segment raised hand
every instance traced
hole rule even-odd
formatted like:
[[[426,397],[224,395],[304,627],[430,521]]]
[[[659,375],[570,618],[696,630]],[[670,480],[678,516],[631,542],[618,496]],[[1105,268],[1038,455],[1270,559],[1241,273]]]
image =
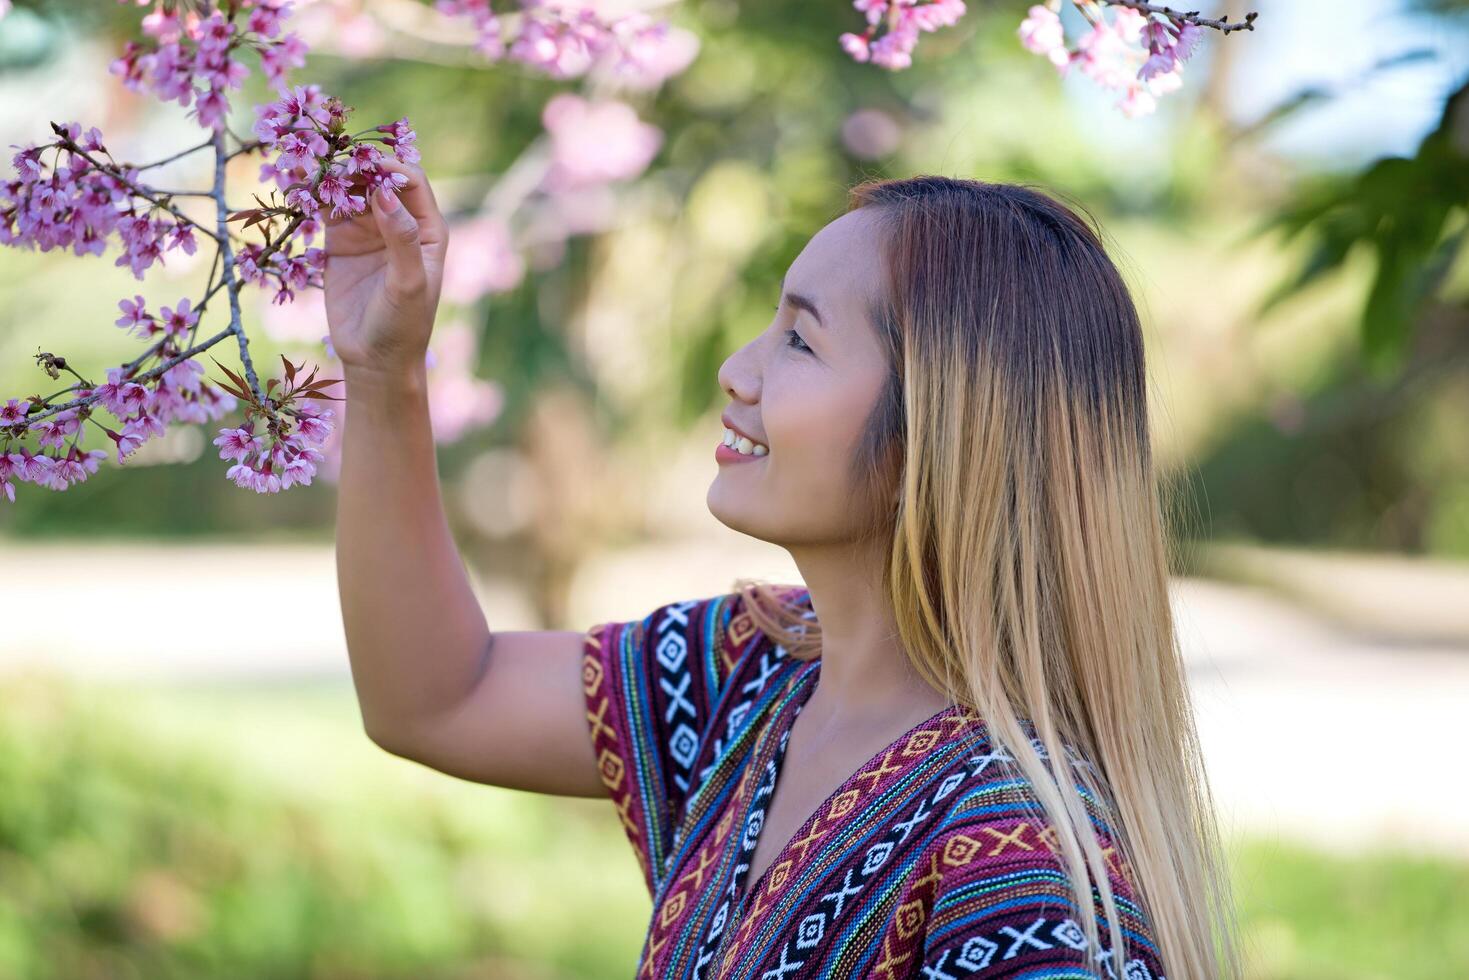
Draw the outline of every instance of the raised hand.
[[[326,220],[325,243],[324,298],[331,341],[344,366],[390,373],[423,366],[441,289],[448,236],[447,226],[422,167],[388,158],[378,166],[408,178],[395,196],[386,183],[381,191],[372,192],[369,211],[352,217]]]

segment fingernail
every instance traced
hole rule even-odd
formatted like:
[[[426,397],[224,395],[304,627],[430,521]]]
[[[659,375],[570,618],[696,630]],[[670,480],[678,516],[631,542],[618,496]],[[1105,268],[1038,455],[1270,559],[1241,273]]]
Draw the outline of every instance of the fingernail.
[[[384,211],[391,212],[396,210],[399,205],[396,195],[388,184],[383,184],[379,190],[379,202]]]

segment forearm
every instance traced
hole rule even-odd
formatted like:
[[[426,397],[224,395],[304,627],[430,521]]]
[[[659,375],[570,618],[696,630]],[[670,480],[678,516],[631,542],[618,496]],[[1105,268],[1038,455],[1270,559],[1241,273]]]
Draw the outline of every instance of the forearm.
[[[423,366],[398,378],[347,368],[345,375],[347,405],[338,493],[336,551],[339,595],[353,679],[367,731],[378,741],[406,738],[422,720],[467,696],[480,674],[489,642],[488,627],[449,529],[440,494]]]

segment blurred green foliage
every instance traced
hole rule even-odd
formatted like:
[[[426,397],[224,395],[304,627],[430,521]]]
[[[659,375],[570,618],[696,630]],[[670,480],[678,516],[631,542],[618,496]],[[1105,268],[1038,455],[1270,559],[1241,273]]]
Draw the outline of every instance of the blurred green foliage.
[[[1469,866],[1424,854],[1391,849],[1348,857],[1277,842],[1253,842],[1237,850],[1234,863],[1241,915],[1249,945],[1249,975],[1264,980],[1430,980],[1469,975]]]
[[[0,689],[0,977],[62,980],[225,977],[438,978],[485,976],[516,978],[607,977],[609,962],[634,963],[649,903],[610,806],[488,788],[454,780],[382,753],[360,731],[350,690],[266,689],[243,695],[205,690],[164,693],[105,687],[77,689],[43,680],[8,680]]]
[[[1281,232],[1288,238],[1304,234],[1313,240],[1309,256],[1299,270],[1272,290],[1258,309],[1262,315],[1326,275],[1340,271],[1350,251],[1360,246],[1371,251],[1375,266],[1361,318],[1362,352],[1379,377],[1401,369],[1425,303],[1436,296],[1469,240],[1469,84],[1468,80],[1446,99],[1440,120],[1412,157],[1388,157],[1374,162],[1360,173],[1303,180],[1287,203],[1265,221],[1262,232]]]
[[[34,674],[0,681],[0,975],[10,980],[162,980],[166,978],[505,978],[521,980],[632,975],[651,905],[610,801],[544,797],[470,784],[389,756],[373,747],[361,730],[350,687],[160,688],[70,684]],[[1412,980],[1466,975],[1469,965],[1469,866],[1412,855],[1335,856],[1277,842],[1253,841],[1236,850],[1235,867],[1252,977],[1261,980]]]

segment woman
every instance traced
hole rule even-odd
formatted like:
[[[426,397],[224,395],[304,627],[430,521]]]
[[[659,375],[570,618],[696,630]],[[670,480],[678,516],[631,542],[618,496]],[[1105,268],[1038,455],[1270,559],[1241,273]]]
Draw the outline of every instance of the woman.
[[[448,237],[430,187],[418,167],[390,164],[409,178],[400,200],[374,194],[372,214],[327,228],[327,310],[350,401],[339,495],[338,567],[346,636],[367,733],[384,749],[466,779],[559,795],[611,795],[655,903],[638,975],[658,977],[1217,977],[1238,975],[1231,907],[1167,597],[1167,546],[1150,451],[1141,329],[1127,290],[1091,228],[1053,199],[1022,187],[934,177],[868,182],[852,190],[848,211],[818,232],[788,269],[774,320],[723,363],[718,378],[730,400],[707,506],[728,527],[787,548],[803,575],[801,588],[742,581],[732,593],[668,603],[640,619],[572,631],[490,632],[471,592],[440,507],[422,372]]]

